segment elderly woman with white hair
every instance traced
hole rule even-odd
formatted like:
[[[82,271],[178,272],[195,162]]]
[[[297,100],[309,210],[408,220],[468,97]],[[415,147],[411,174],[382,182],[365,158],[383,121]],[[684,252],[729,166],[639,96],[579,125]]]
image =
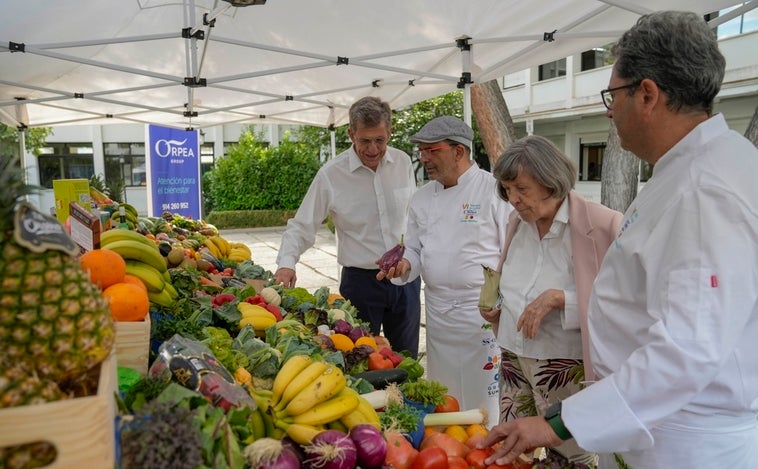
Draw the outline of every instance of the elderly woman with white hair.
[[[548,139],[538,136],[528,136],[513,143],[497,161],[493,170],[500,197],[513,206],[500,265],[501,277],[499,287],[502,301],[500,306],[481,313],[484,318],[493,323],[502,355],[499,379],[501,422],[529,415],[544,415],[549,406],[580,390],[584,382],[594,379],[589,356],[587,331],[587,308],[592,285],[604,256],[619,230],[623,214],[585,199],[573,190],[577,175],[574,163]],[[572,439],[555,449],[571,461],[594,465],[597,457],[580,449]]]

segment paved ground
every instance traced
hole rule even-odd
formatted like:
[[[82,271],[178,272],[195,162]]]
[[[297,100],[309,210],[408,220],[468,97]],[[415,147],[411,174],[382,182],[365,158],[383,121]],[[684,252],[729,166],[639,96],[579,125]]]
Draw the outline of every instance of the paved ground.
[[[315,245],[302,255],[299,263],[296,268],[297,278],[297,285],[312,291],[323,286],[328,286],[331,292],[339,292],[339,277],[340,267],[337,263],[335,237],[324,225],[317,233]],[[276,270],[276,258],[284,227],[270,227],[227,230],[223,230],[219,233],[226,239],[233,242],[243,242],[252,249],[253,262],[273,272]],[[426,348],[425,319],[422,290],[421,298],[422,304],[422,310],[419,354],[423,354]],[[426,362],[422,359],[422,365]]]

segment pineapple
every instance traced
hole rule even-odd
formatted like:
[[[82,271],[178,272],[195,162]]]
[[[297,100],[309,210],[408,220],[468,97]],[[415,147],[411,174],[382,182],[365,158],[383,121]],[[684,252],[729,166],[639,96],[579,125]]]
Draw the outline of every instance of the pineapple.
[[[26,211],[31,207],[22,202],[23,197],[34,190],[24,182],[17,158],[0,157],[0,256],[0,341],[5,362],[20,366],[29,372],[62,385],[77,378],[98,364],[108,356],[115,340],[115,332],[107,302],[80,266],[70,247],[76,247],[60,228],[63,242],[56,248],[34,246],[20,239],[16,213],[22,206]],[[32,210],[36,220],[44,228],[56,230],[61,226],[54,218]],[[32,241],[41,239],[35,235]]]

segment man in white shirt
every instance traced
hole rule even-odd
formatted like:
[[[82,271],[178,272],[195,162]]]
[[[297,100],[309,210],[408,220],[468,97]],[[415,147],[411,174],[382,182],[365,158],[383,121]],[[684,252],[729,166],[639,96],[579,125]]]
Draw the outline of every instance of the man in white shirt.
[[[583,449],[605,453],[599,468],[615,467],[618,460],[635,469],[679,467],[758,467],[758,354],[754,349],[758,325],[758,149],[739,134],[728,129],[722,115],[712,115],[713,102],[723,79],[725,64],[713,32],[697,14],[682,12],[659,12],[643,16],[612,49],[616,59],[608,88],[601,93],[624,147],[654,166],[653,176],[627,210],[620,233],[606,255],[593,289],[589,307],[590,351],[598,381],[563,401],[545,416],[520,419],[495,427],[483,444],[504,443],[491,459],[511,460],[530,447],[553,446],[572,436]]]
[[[457,398],[462,409],[486,408],[494,422],[499,414],[498,393],[499,350],[491,326],[479,315],[478,298],[484,279],[482,265],[495,268],[499,260],[511,206],[498,198],[495,179],[490,172],[480,169],[471,157],[473,130],[461,120],[452,116],[443,116],[431,120],[409,140],[419,145],[420,160],[424,165],[431,181],[417,191],[411,201],[405,255],[396,268],[380,274],[398,278],[394,282],[417,281],[420,275],[425,284],[427,378],[446,384],[449,393]]]
[[[334,223],[337,242],[337,259],[342,268],[339,292],[358,309],[360,319],[369,323],[373,334],[379,334],[381,329],[395,351],[407,350],[416,358],[418,351],[420,316],[420,280],[399,287],[386,280],[378,283],[375,277],[379,271],[375,262],[384,253],[399,243],[406,228],[409,201],[416,188],[415,175],[410,157],[402,151],[387,146],[392,130],[390,106],[376,97],[363,97],[350,107],[348,134],[353,144],[351,148],[342,153],[319,169],[294,218],[290,219],[282,239],[277,259],[276,283],[290,288],[296,285],[295,267],[301,255],[314,244],[317,229],[330,214]]]

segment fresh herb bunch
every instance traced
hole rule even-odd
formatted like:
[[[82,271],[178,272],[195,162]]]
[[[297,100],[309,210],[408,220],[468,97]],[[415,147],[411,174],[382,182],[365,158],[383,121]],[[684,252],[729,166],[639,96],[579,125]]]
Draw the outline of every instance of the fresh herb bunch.
[[[422,417],[422,412],[414,407],[402,403],[394,402],[388,402],[385,408],[384,412],[380,413],[380,423],[383,431],[397,431],[401,433],[410,433],[416,430]]]
[[[445,403],[445,396],[449,389],[441,383],[423,378],[420,378],[415,381],[406,381],[400,385],[400,390],[407,399],[427,405],[432,405],[437,406]]]

